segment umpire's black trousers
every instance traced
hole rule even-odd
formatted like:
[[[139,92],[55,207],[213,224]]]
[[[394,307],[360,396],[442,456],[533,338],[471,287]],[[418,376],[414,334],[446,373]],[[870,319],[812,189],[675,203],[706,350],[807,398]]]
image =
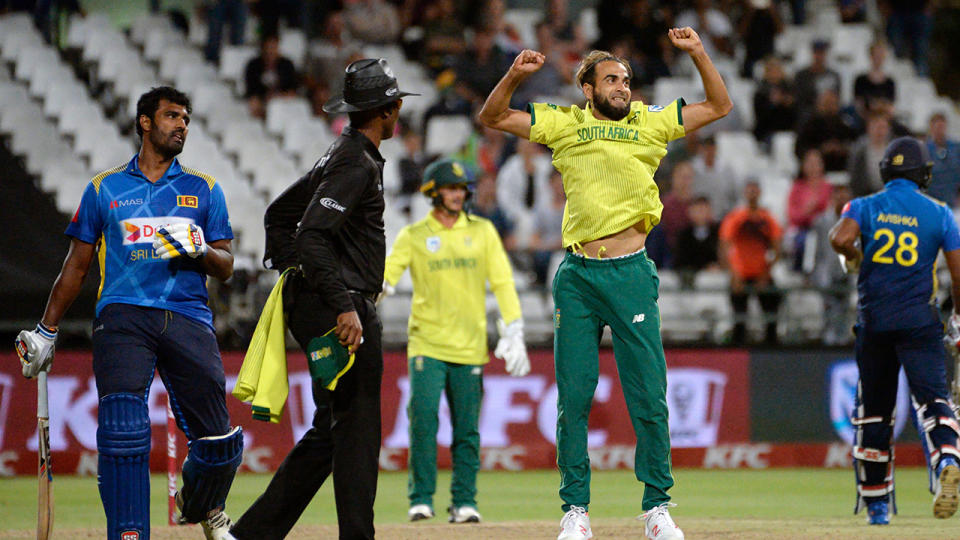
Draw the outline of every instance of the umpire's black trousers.
[[[378,464],[381,439],[380,392],[383,364],[381,341],[382,328],[373,300],[358,294],[351,294],[362,325],[364,342],[357,350],[354,366],[339,380],[335,391],[326,390],[315,381],[312,389],[316,410],[312,426],[286,457],[265,491],[236,523],[230,532],[240,540],[268,540],[284,538],[293,526],[332,470],[340,539],[374,539],[373,509],[377,486]],[[288,326],[302,348],[314,337],[320,336],[336,326],[337,313],[317,294],[301,291],[290,296],[293,302],[288,319]]]

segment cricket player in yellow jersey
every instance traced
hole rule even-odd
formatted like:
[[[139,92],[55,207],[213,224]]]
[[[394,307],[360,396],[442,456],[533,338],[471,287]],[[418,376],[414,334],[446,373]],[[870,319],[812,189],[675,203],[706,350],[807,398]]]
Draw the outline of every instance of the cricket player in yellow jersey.
[[[552,283],[555,308],[555,366],[558,390],[557,461],[561,476],[560,494],[565,512],[558,540],[592,538],[588,516],[590,469],[587,447],[587,422],[598,377],[598,346],[604,325],[612,329],[614,352],[629,415],[636,435],[635,475],[645,485],[642,504],[646,535],[653,540],[684,538],[669,514],[670,498],[667,491],[673,485],[666,397],[666,367],[660,333],[657,272],[644,249],[646,236],[660,220],[662,205],[653,177],[669,142],[725,116],[733,107],[726,88],[695,31],[688,27],[668,30],[670,42],[689,54],[702,79],[706,100],[689,105],[681,98],[663,107],[631,101],[629,63],[605,51],[592,51],[578,67],[577,80],[587,101],[584,107],[533,103],[523,111],[508,108],[511,95],[526,77],[542,67],[546,58],[537,51],[523,50],[485,102],[478,118],[483,124],[551,147],[554,166],[562,173],[567,202],[564,211],[562,237],[567,253]]]
[[[433,200],[433,207],[426,217],[400,231],[386,260],[384,290],[389,294],[406,269],[410,269],[413,285],[412,311],[408,329],[408,369],[411,388],[408,410],[410,432],[408,497],[410,501],[408,516],[412,522],[433,517],[433,496],[436,488],[438,415],[441,393],[445,390],[450,409],[453,432],[451,451],[453,464],[449,521],[453,523],[480,522],[476,499],[476,477],[479,466],[479,435],[478,424],[482,392],[483,365],[488,362],[485,301],[487,282],[497,299],[502,317],[498,324],[501,336],[494,355],[505,360],[507,372],[515,376],[527,375],[530,367],[524,342],[521,312],[510,265],[497,231],[489,220],[464,213],[463,207],[470,194],[470,183],[461,162],[440,159],[425,170],[421,191]]]

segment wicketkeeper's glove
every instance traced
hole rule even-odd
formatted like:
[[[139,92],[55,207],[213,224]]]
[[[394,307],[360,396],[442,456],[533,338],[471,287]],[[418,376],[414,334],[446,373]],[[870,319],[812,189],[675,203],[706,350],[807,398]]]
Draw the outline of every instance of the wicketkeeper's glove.
[[[39,322],[33,331],[25,330],[21,331],[15,341],[15,348],[22,365],[22,375],[27,378],[33,378],[42,371],[47,371],[51,368],[55,350],[55,343],[57,335],[57,330],[49,328]]]
[[[524,341],[523,326],[522,319],[518,319],[507,325],[502,319],[498,319],[497,325],[500,337],[494,353],[495,357],[505,360],[505,369],[512,376],[519,377],[528,374],[530,370],[530,364]]]
[[[382,300],[387,297],[394,295],[396,291],[395,287],[385,280],[383,283],[381,294],[377,295],[375,303],[379,305]]]
[[[208,248],[204,238],[202,228],[194,224],[179,223],[157,228],[153,245],[154,250],[161,259],[169,259],[181,256],[187,256],[191,258],[196,258],[204,256]]]

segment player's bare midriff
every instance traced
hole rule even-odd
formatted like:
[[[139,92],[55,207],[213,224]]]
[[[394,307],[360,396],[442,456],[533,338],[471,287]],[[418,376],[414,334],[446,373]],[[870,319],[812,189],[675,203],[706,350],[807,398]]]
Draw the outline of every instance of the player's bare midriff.
[[[645,224],[641,221],[619,232],[587,242],[582,245],[582,253],[591,258],[608,258],[617,257],[634,253],[644,248],[647,235]],[[605,248],[600,254],[601,248]]]

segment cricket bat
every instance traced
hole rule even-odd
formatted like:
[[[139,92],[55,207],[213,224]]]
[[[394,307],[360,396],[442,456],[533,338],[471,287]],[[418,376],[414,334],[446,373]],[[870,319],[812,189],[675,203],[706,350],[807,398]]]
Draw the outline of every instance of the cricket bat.
[[[38,511],[37,540],[50,540],[53,521],[53,510],[52,477],[50,450],[48,401],[47,396],[47,371],[42,371],[37,375],[38,401],[37,411],[38,445],[38,456],[39,460],[38,469]]]

